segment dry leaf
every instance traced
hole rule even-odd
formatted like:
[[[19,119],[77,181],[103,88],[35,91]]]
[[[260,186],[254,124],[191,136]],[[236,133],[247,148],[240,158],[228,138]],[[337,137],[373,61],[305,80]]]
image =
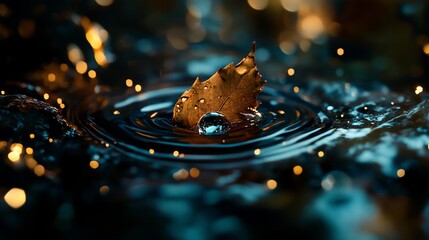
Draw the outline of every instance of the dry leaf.
[[[249,114],[254,113],[259,104],[257,100],[258,93],[262,90],[265,81],[261,81],[261,76],[255,63],[255,42],[247,57],[242,59],[237,65],[230,63],[225,67],[220,69],[206,81],[202,82],[197,78],[190,89],[184,92],[175,104],[172,122],[177,126],[196,131],[198,123],[202,116],[211,112],[217,112],[222,114],[233,124],[246,120],[245,114]]]

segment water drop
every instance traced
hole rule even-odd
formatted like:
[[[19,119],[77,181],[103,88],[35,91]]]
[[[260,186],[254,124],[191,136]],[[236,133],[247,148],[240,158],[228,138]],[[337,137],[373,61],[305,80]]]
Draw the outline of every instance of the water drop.
[[[206,86],[204,86],[204,89],[207,90],[209,88]]]
[[[223,114],[216,112],[211,112],[202,116],[198,124],[198,133],[202,135],[214,135],[226,133],[230,128],[231,124],[226,118]]]
[[[80,114],[86,114],[88,121],[76,122],[89,130],[89,134],[95,139],[109,139],[110,147],[119,148],[127,157],[159,164],[172,164],[179,169],[183,168],[183,163],[188,163],[190,159],[201,159],[201,167],[205,164],[210,167],[228,168],[232,166],[249,166],[248,156],[255,156],[260,162],[277,161],[283,161],[288,158],[306,152],[308,148],[317,149],[312,155],[318,158],[317,152],[322,145],[337,139],[337,133],[332,131],[330,118],[324,115],[320,108],[295,97],[294,93],[288,93],[289,89],[277,90],[269,88],[261,93],[261,100],[264,107],[260,108],[260,112],[246,112],[243,116],[244,121],[237,124],[237,129],[234,124],[218,113],[210,113],[199,119],[194,133],[180,130],[171,120],[171,108],[179,104],[179,108],[174,108],[174,113],[183,115],[185,109],[191,114],[207,113],[204,109],[210,109],[210,102],[218,97],[225,98],[219,94],[212,95],[212,100],[202,96],[192,99],[188,97],[186,101],[194,111],[186,109],[181,99],[184,89],[180,86],[144,92],[148,98],[140,98],[141,95],[124,96],[115,100],[108,98],[109,104],[100,108],[95,104],[85,104],[93,107],[88,110],[95,113],[89,115],[87,109],[73,112],[76,120]],[[27,133],[27,139],[33,141],[44,137],[40,130]],[[386,105],[395,100],[395,106],[400,104],[400,98],[384,100]],[[343,121],[350,120],[349,111],[356,109],[343,110],[346,117]],[[112,113],[115,109],[120,110],[121,114],[112,119]],[[299,135],[312,132],[311,137],[300,138]],[[264,136],[278,133],[280,137],[268,138]],[[339,109],[332,114],[338,118],[341,113]],[[254,152],[257,147],[261,152],[257,158]],[[270,99],[279,102],[274,106],[270,104]],[[111,126],[107,131],[103,131],[104,124]],[[358,107],[368,106],[371,110],[370,104],[366,103]],[[195,151],[195,147],[204,149],[204,151]],[[278,110],[285,111],[283,115],[278,114]],[[96,160],[101,156],[96,155],[92,158]],[[229,151],[218,151],[224,147]],[[180,96],[178,103],[174,96]],[[195,165],[185,169],[189,172],[191,168]],[[200,99],[204,99],[204,103],[200,103]],[[93,121],[94,125],[86,124]],[[328,121],[321,121],[322,117]],[[308,125],[312,121],[315,125]],[[277,154],[270,154],[274,150]],[[199,134],[196,139],[194,134]],[[406,101],[405,96],[402,101]]]
[[[182,97],[181,100],[183,102],[184,102],[189,98],[187,97]]]
[[[203,98],[199,100],[200,103],[204,103],[205,101],[205,99]]]

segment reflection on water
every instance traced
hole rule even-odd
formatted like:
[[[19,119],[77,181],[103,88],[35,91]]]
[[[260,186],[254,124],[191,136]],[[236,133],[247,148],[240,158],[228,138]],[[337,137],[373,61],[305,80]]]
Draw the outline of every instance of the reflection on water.
[[[428,6],[425,1],[398,2],[381,0],[367,1],[292,1],[275,0],[231,2],[172,1],[164,0],[155,2],[98,0],[85,1],[9,3],[0,3],[0,63],[2,67],[0,89],[0,209],[1,239],[31,238],[40,233],[51,239],[121,238],[178,239],[262,239],[274,232],[282,238],[296,236],[305,239],[428,239],[429,126],[427,70],[429,47],[427,27]],[[207,135],[175,127],[171,122],[173,105],[195,77],[211,76],[218,68],[241,58],[252,41],[257,41],[256,62],[267,84],[260,96],[259,114],[221,134]]]
[[[171,164],[188,164],[199,167],[228,168],[284,160],[307,151],[312,151],[318,147],[328,143],[340,135],[331,126],[331,120],[323,111],[292,94],[271,88],[267,88],[260,95],[261,105],[257,114],[253,116],[248,116],[248,120],[241,123],[225,133],[209,136],[199,135],[193,131],[176,127],[171,122],[173,105],[177,99],[186,89],[186,87],[171,87],[145,92],[132,96],[115,96],[95,99],[91,98],[77,110],[72,111],[71,121],[78,122],[84,130],[96,140],[105,143],[129,156],[143,161],[164,162]],[[258,149],[258,153],[254,153],[254,149]]]

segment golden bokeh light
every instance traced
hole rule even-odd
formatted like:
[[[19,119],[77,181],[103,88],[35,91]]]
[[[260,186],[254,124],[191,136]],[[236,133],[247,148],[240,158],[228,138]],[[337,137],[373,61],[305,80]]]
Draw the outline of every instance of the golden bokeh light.
[[[423,47],[423,52],[427,55],[429,55],[429,43],[426,43]]]
[[[107,58],[103,50],[97,49],[95,50],[94,51],[94,57],[97,63],[101,66],[106,66],[108,62],[107,63]]]
[[[277,186],[277,182],[275,180],[271,179],[267,181],[266,184],[267,188],[270,190],[274,190]]]
[[[295,86],[293,89],[294,93],[299,93],[300,90],[298,86]]]
[[[197,168],[192,168],[189,170],[189,174],[192,178],[196,178],[199,177],[200,173],[200,170]]]
[[[107,65],[108,61],[104,49],[104,42],[107,41],[108,36],[108,32],[100,25],[96,23],[92,23],[90,19],[86,17],[80,17],[80,23],[85,31],[85,35],[86,39],[91,46],[93,50],[94,54],[94,58],[97,63],[98,64],[103,67]],[[112,4],[113,0],[99,0],[98,3],[107,6]]]
[[[83,59],[83,54],[79,47],[78,46],[74,44],[70,44],[68,47],[68,57],[71,62],[75,64]]]
[[[247,0],[248,3],[250,7],[256,10],[265,10],[263,9],[267,8],[268,4],[269,4],[269,0]]]
[[[56,75],[53,73],[49,73],[47,77],[47,78],[49,82],[54,82],[56,79]]]
[[[325,30],[325,27],[320,17],[316,15],[308,15],[306,16],[300,20],[299,25],[299,30],[303,37],[313,40],[317,38],[323,34]]]
[[[294,12],[298,11],[299,6],[300,2],[300,0],[281,0],[281,3],[284,9],[290,12]]]
[[[282,41],[279,43],[279,47],[283,53],[290,55],[294,53],[296,49],[296,47],[294,43],[287,41]]]
[[[110,188],[108,186],[104,185],[99,188],[99,193],[102,195],[106,195],[110,190]]]
[[[12,162],[18,162],[20,159],[21,158],[20,154],[14,151],[12,151],[8,153],[8,159]]]
[[[126,79],[125,83],[127,87],[132,87],[133,85],[133,80],[129,79]]]
[[[39,176],[39,177],[44,175],[45,174],[45,170],[44,166],[43,166],[39,164],[35,166],[33,170],[36,175]]]
[[[110,6],[113,2],[113,0],[95,0],[96,3],[101,6],[105,7]]]
[[[254,155],[258,156],[259,155],[261,154],[261,150],[259,149],[255,149],[254,151]]]
[[[184,180],[188,178],[189,176],[189,172],[185,169],[181,169],[179,170],[173,174],[173,178],[176,180]]]
[[[417,86],[415,90],[415,94],[417,95],[423,92],[423,87],[419,86]]]
[[[97,169],[99,166],[100,165],[98,161],[94,160],[92,160],[89,162],[89,166],[93,169]]]
[[[19,153],[17,154],[21,154],[23,151],[23,145],[20,143],[13,143],[10,148],[10,150]]]
[[[27,147],[26,150],[26,154],[29,154],[30,155],[34,153],[34,151],[31,147]]]
[[[84,61],[79,61],[76,63],[76,67],[75,67],[77,72],[81,74],[83,74],[87,71],[88,67],[87,63]]]
[[[297,165],[293,167],[293,173],[296,175],[301,175],[303,171],[303,168],[299,165]]]
[[[27,156],[25,159],[25,163],[29,169],[34,169],[38,164],[36,160],[32,157],[31,156]]]
[[[4,199],[7,204],[11,207],[15,209],[22,207],[25,204],[26,200],[26,195],[24,190],[19,188],[12,188],[5,194]]]
[[[398,169],[397,171],[397,175],[400,179],[401,178],[405,176],[405,170],[403,169]]]
[[[173,156],[175,157],[179,156],[179,150],[178,152],[177,150],[173,152]]]
[[[86,32],[85,36],[87,40],[90,44],[92,48],[97,49],[101,48],[103,43],[98,33],[97,29],[92,27]]]
[[[63,62],[60,66],[60,70],[64,72],[66,72],[68,69],[68,65],[64,63]]]
[[[91,78],[96,78],[97,75],[95,70],[91,70],[89,71],[88,72],[88,76]]]

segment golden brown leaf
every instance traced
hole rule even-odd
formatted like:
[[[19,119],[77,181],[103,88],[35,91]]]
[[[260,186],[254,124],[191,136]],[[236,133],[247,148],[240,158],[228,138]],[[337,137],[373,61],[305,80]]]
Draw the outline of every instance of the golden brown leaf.
[[[253,47],[248,55],[235,65],[231,63],[220,69],[206,81],[200,82],[198,76],[190,89],[184,92],[175,104],[172,122],[177,126],[193,130],[197,130],[197,125],[202,116],[211,112],[217,112],[222,114],[233,124],[246,120],[244,114],[249,114],[254,113],[259,104],[257,100],[258,93],[262,90],[265,81],[261,81],[261,76],[255,63],[255,43],[253,43]]]

